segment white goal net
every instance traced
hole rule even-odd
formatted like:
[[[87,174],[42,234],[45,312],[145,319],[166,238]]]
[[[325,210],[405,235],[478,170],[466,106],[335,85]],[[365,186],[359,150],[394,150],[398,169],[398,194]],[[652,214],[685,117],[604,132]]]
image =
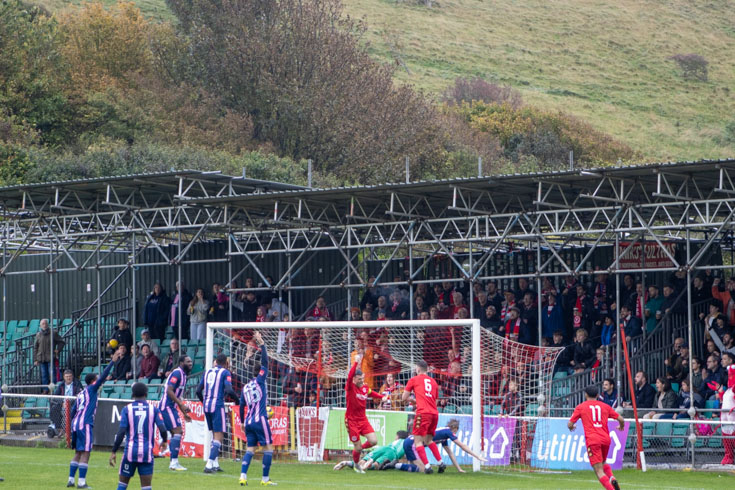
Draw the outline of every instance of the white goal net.
[[[450,320],[416,321],[250,323],[209,323],[207,335],[207,368],[211,367],[214,357],[221,353],[228,355],[236,393],[253,375],[253,366],[260,361],[260,351],[251,340],[254,331],[260,331],[267,347],[270,360],[267,383],[268,401],[276,413],[271,421],[275,446],[298,453],[299,461],[323,461],[339,457],[351,447],[344,421],[346,377],[351,365],[359,354],[366,384],[374,391],[390,396],[387,402],[369,400],[367,415],[381,446],[391,443],[399,430],[411,430],[414,406],[401,400],[402,389],[413,375],[413,368],[419,359],[430,365],[430,374],[439,384],[439,428],[454,419],[460,423],[457,437],[485,459],[484,465],[512,469],[546,469],[543,458],[532,458],[533,443],[547,427],[537,420],[545,416],[554,365],[559,349],[528,346],[500,337],[480,327],[478,320]],[[244,435],[240,432],[237,410],[232,410],[230,435],[223,449],[224,454],[240,457],[244,449]],[[472,464],[476,471],[482,466],[455,445],[450,445],[460,464]],[[448,454],[441,453],[448,463]]]

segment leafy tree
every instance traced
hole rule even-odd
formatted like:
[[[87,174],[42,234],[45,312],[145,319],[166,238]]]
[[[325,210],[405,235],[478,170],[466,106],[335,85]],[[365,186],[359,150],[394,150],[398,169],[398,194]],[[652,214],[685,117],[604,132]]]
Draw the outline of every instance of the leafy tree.
[[[435,163],[442,141],[437,138],[439,129],[434,108],[418,93],[406,86],[393,86],[392,68],[378,64],[370,58],[360,39],[366,27],[344,15],[340,0],[224,0],[216,3],[185,0],[169,0],[168,4],[179,19],[181,28],[191,46],[191,65],[198,69],[195,82],[202,81],[207,90],[221,95],[226,105],[253,118],[255,138],[273,143],[279,152],[297,159],[312,158],[318,168],[341,177],[365,182],[398,180],[402,172],[404,156],[410,156],[417,165],[412,171],[420,172],[422,167]]]

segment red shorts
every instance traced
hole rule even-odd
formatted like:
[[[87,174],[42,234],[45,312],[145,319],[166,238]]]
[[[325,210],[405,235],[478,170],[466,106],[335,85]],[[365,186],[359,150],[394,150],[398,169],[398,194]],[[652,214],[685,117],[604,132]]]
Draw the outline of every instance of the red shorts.
[[[426,413],[416,413],[413,426],[412,435],[421,436],[434,435],[436,430],[438,419],[438,414]]]
[[[345,424],[347,431],[349,435],[350,442],[357,442],[360,440],[360,436],[369,434],[374,432],[374,430],[367,418],[355,419],[351,419],[345,418]]]
[[[587,452],[590,464],[592,465],[597,464],[605,464],[607,456],[609,449],[609,444],[603,445],[599,444],[595,444],[587,447]]]

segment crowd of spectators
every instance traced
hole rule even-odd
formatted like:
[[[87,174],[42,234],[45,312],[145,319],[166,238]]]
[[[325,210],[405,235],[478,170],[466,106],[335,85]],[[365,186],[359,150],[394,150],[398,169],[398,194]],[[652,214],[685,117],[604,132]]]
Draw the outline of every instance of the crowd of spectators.
[[[689,383],[688,345],[678,338],[666,363],[666,375],[651,385],[643,372],[636,375],[636,398],[641,395],[640,408],[680,408],[693,402],[695,406],[716,395],[715,381],[722,384],[723,370],[735,357],[735,279],[723,282],[709,271],[696,276],[688,286],[685,273],[674,273],[662,284],[645,284],[632,274],[623,275],[619,292],[613,280],[604,272],[595,273],[587,285],[571,275],[558,281],[544,277],[540,292],[528,278],[520,278],[510,287],[500,288],[497,281],[473,282],[446,280],[440,283],[385,287],[374,284],[376,278],[370,278],[357,306],[341,311],[331,311],[324,297],[317,297],[301,318],[310,321],[341,320],[361,321],[380,320],[478,319],[483,327],[504,338],[531,346],[543,345],[563,348],[554,369],[568,374],[587,373],[603,386],[602,394],[613,400],[614,384],[608,381],[613,372],[614,350],[620,331],[627,342],[642,335],[650,335],[664,324],[663,319],[686,315],[686,287],[691,286],[692,303],[710,302],[709,311],[698,319],[707,350],[705,359],[693,359],[694,383]],[[181,307],[182,338],[204,339],[207,322],[240,321],[251,322],[290,321],[294,317],[289,305],[272,292],[257,288],[252,278],[246,278],[242,292],[225,291],[219,283],[213,284],[209,293],[200,287],[193,294],[177,283],[171,296],[160,283],[155,284],[144,305],[142,319],[145,329],[137,345],[127,319],[120,319],[114,337],[126,353],[116,364],[110,379],[130,379],[133,375],[150,379],[165,378],[179,355],[178,342],[171,341],[171,352],[162,360],[155,340],[177,335],[178,314]],[[375,390],[392,395],[382,408],[405,409],[400,395],[407,378],[406,367],[396,360],[397,336],[411,337],[419,354],[428,362],[441,385],[441,404],[462,406],[470,402],[467,333],[460,327],[431,327],[398,333],[396,328],[356,329],[347,356],[361,356],[366,383]],[[316,403],[317,394],[326,403],[340,399],[342,386],[329,371],[338,365],[339,349],[315,328],[280,330],[277,342],[278,354],[291,360],[273,366],[285,403],[294,407]],[[485,395],[501,405],[503,413],[513,413],[524,406],[519,396],[534,376],[532,363],[526,359],[525,364],[508,367],[487,384]],[[258,353],[249,348],[241,354],[246,361]],[[250,340],[246,331],[240,339],[247,345]],[[312,361],[321,354],[318,370]],[[621,326],[615,325],[619,309]],[[39,361],[45,359],[40,348]]]

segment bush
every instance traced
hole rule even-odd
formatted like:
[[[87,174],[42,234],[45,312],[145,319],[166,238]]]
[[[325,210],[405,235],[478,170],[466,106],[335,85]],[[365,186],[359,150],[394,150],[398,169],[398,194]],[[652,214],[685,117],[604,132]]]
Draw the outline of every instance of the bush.
[[[708,80],[708,61],[703,56],[692,53],[688,54],[678,54],[669,58],[677,63],[682,71],[682,76],[687,79],[706,81]]]
[[[522,97],[520,93],[509,86],[504,86],[488,82],[478,77],[472,79],[456,78],[454,85],[446,89],[442,97],[445,102],[455,105],[460,105],[464,102],[470,103],[474,101],[479,101],[487,103],[493,103],[501,105],[506,104],[514,109],[518,109],[522,104]]]

